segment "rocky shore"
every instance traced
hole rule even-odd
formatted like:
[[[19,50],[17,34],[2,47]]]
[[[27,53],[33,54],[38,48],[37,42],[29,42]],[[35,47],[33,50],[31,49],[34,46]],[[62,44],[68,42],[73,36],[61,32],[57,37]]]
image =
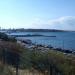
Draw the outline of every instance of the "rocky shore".
[[[64,49],[60,48],[54,48],[53,46],[49,45],[44,45],[40,44],[32,43],[32,41],[28,39],[23,40],[19,40],[18,38],[17,43],[19,43],[26,48],[30,49],[31,50],[35,49],[36,50],[43,51],[41,52],[46,52],[50,50],[53,50],[63,52],[65,54],[75,54],[75,51],[71,50]]]

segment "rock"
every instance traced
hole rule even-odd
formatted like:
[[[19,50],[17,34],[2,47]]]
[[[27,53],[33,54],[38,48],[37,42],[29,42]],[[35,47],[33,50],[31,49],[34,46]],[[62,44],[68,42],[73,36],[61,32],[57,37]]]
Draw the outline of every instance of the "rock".
[[[46,47],[51,49],[54,48],[50,45],[49,45]]]
[[[65,53],[72,53],[72,51],[70,50],[64,50]]]
[[[32,41],[28,39],[24,39],[26,40],[22,40],[23,43],[28,44],[32,44]]]

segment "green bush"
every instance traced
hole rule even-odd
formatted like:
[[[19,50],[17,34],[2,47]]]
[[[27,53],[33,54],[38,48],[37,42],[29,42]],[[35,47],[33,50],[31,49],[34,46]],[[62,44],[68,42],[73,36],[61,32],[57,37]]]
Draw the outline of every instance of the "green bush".
[[[13,37],[9,37],[7,34],[3,33],[0,32],[0,39],[4,40],[5,41],[9,41],[16,42],[16,39]]]

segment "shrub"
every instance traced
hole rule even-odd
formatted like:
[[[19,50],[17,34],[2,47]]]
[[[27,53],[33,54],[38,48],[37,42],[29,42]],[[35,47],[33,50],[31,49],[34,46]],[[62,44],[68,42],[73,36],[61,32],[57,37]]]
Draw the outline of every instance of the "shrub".
[[[9,37],[7,34],[3,33],[0,32],[0,39],[4,40],[5,41],[9,41],[16,42],[16,41],[15,37]]]

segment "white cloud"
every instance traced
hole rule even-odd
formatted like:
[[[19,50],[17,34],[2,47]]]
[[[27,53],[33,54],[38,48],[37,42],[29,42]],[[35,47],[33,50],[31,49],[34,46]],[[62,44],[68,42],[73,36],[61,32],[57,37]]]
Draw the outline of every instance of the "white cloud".
[[[38,18],[27,20],[29,21],[25,20],[27,21],[24,20],[22,21],[15,19],[9,19],[11,20],[7,19],[0,19],[0,24],[1,28],[33,28],[40,29],[38,28],[43,29],[57,29],[70,30],[75,30],[75,16],[64,16],[66,17],[55,18],[57,19],[43,20]]]
[[[51,29],[58,29],[71,30],[75,30],[75,16],[64,16],[66,17],[61,17],[56,19],[50,20],[44,21],[46,20],[35,19],[31,24],[33,29],[34,28],[41,28],[48,29],[46,28]]]

